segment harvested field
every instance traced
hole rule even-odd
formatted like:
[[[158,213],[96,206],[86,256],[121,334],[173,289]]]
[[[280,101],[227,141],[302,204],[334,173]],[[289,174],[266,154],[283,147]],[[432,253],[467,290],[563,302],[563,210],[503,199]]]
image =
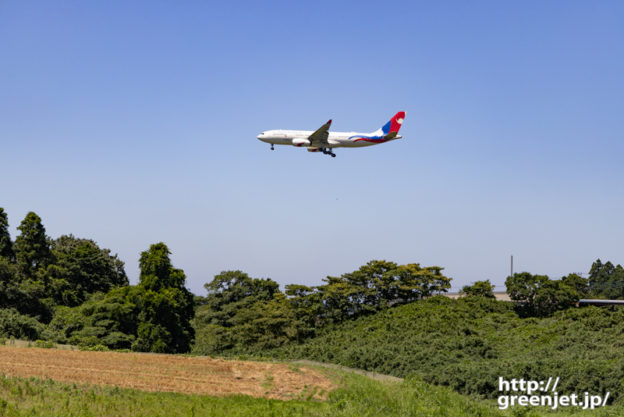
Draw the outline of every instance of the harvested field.
[[[149,391],[160,391],[219,396],[239,394],[285,400],[311,396],[321,399],[336,386],[320,372],[309,368],[267,363],[214,359],[207,357],[191,357],[157,354],[79,351],[33,348],[7,347],[0,346],[0,374],[19,377],[34,377],[66,382],[114,386]]]

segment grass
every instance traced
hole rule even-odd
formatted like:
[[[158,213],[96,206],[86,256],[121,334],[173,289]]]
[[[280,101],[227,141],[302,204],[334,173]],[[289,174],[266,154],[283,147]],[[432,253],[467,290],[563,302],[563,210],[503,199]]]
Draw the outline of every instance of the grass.
[[[494,401],[476,400],[456,393],[449,388],[431,385],[418,380],[408,379],[403,382],[380,381],[352,373],[331,370],[332,377],[340,380],[342,387],[332,392],[325,402],[304,399],[285,401],[239,395],[222,397],[213,397],[199,395],[140,391],[130,389],[61,383],[50,380],[17,378],[0,376],[0,417],[105,417],[122,416],[126,417],[239,416],[298,416],[375,417],[390,416],[441,417],[538,417],[542,416],[563,417],[571,416],[592,417],[614,417],[624,415],[624,408],[612,407],[582,412],[573,409],[561,410],[557,412],[528,408],[516,408],[506,411],[498,410]]]
[[[422,382],[410,381],[402,383],[380,382],[356,374],[334,373],[334,377],[341,379],[343,387],[332,392],[326,402],[299,400],[284,401],[242,396],[213,397],[187,394],[142,392],[136,390],[60,383],[48,380],[0,377],[0,417],[30,416],[34,417],[75,416],[87,417],[104,416],[150,417],[201,416],[352,416],[458,416],[473,416],[488,417],[505,416],[492,405],[479,402],[457,394],[446,388],[431,386]]]

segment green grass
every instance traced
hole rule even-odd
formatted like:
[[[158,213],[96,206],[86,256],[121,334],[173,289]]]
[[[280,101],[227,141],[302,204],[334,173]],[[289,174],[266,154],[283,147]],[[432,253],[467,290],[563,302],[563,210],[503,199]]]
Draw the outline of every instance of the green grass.
[[[199,416],[367,416],[375,417],[384,416],[469,416],[491,417],[504,416],[493,405],[482,403],[457,394],[447,388],[431,386],[422,382],[412,381],[401,383],[379,382],[359,375],[340,373],[334,374],[342,380],[343,387],[333,392],[326,402],[300,400],[296,401],[283,401],[253,398],[246,396],[213,397],[170,393],[150,393],[127,389],[65,384],[48,380],[9,378],[0,378],[0,417],[30,416],[34,417],[73,416],[93,417],[98,416],[154,417]]]
[[[60,383],[49,380],[15,378],[0,376],[0,417],[105,417],[122,416],[126,417],[239,416],[302,416],[371,417],[400,416],[427,417],[538,417],[542,416],[563,417],[571,416],[592,417],[614,417],[624,415],[624,409],[616,407],[580,412],[570,409],[553,413],[548,411],[528,408],[516,408],[506,411],[498,410],[494,401],[476,400],[456,393],[449,388],[430,385],[421,381],[409,379],[403,382],[382,382],[351,373],[332,371],[333,376],[341,380],[342,387],[331,393],[328,400],[323,402],[303,400],[283,401],[241,396],[215,397],[169,393],[149,393],[135,390]]]

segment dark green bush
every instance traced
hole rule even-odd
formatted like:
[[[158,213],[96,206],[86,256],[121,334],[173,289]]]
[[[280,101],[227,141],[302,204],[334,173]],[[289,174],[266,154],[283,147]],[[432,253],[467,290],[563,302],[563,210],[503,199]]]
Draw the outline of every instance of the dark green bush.
[[[497,377],[546,380],[550,377],[560,377],[559,392],[577,392],[604,393],[609,390],[613,399],[618,400],[624,391],[624,355],[622,355],[624,327],[624,309],[595,307],[575,308],[560,311],[547,318],[521,318],[514,311],[513,303],[496,301],[481,297],[454,300],[443,297],[434,297],[429,299],[344,323],[327,327],[320,335],[300,343],[290,343],[277,349],[251,352],[262,356],[297,359],[303,358],[338,364],[403,377],[410,375],[431,383],[449,386],[461,393],[490,398],[497,397]]]
[[[45,328],[45,325],[44,325],[32,317],[20,314],[16,309],[10,308],[12,309],[0,309],[0,337],[13,337],[17,339],[37,340],[41,338],[41,335]]]

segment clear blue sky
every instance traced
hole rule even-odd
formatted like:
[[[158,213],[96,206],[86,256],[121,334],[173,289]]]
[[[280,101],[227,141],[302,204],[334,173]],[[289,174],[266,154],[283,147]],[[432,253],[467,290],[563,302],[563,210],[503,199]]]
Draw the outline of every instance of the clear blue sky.
[[[40,214],[51,237],[69,233],[91,239],[119,254],[133,283],[137,281],[139,252],[162,240],[172,249],[174,265],[185,270],[189,289],[204,295],[203,284],[223,269],[241,269],[256,277],[270,277],[282,283],[320,284],[323,277],[348,272],[374,258],[443,266],[456,287],[484,278],[502,285],[509,270],[509,255],[514,253],[516,269],[558,277],[569,272],[586,272],[596,258],[624,263],[624,5],[619,1],[427,2],[232,2],[106,1],[28,2],[0,1],[0,205],[8,212],[12,235],[28,210]],[[407,111],[402,140],[364,149],[337,150],[337,159],[285,146],[272,151],[255,137],[262,130],[282,128],[314,130],[331,117],[336,130],[374,131],[399,110]]]

